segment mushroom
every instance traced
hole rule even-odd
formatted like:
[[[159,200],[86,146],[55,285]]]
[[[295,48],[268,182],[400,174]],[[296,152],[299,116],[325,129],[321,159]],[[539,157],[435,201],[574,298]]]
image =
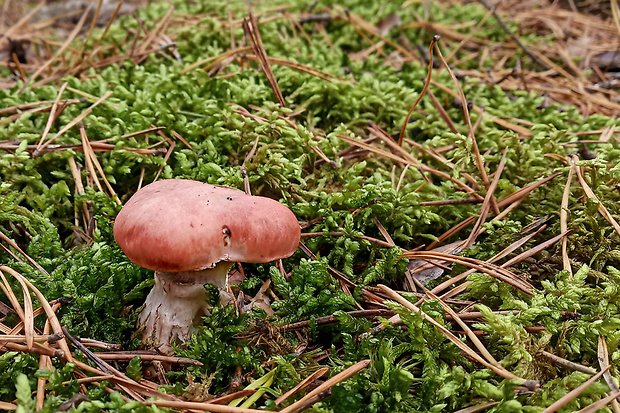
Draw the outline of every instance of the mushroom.
[[[297,247],[300,239],[300,227],[294,214],[284,205],[270,198],[247,195],[242,191],[228,187],[211,185],[192,180],[170,179],[149,184],[135,193],[118,214],[114,226],[114,236],[119,246],[132,262],[142,267],[155,271],[155,284],[148,296],[144,308],[139,317],[139,324],[143,329],[143,339],[155,341],[163,353],[171,353],[173,340],[186,341],[201,317],[209,314],[208,296],[204,284],[213,284],[219,288],[222,306],[230,303],[233,298],[228,289],[228,271],[234,262],[264,263],[291,256]]]

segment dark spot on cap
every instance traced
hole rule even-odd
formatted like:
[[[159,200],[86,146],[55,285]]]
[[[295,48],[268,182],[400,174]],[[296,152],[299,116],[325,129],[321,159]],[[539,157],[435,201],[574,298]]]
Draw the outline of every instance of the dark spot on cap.
[[[228,246],[229,245],[229,241],[232,234],[230,230],[227,226],[223,226],[222,229],[224,246]]]

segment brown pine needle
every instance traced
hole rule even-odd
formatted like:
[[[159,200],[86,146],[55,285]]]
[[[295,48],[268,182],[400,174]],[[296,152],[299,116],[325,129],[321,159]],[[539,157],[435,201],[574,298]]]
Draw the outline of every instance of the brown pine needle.
[[[325,367],[320,369],[313,373],[305,379],[303,380],[297,385],[281,396],[275,400],[275,405],[278,406],[281,402],[285,400],[292,395],[305,388],[312,383],[329,371],[329,368]]]
[[[41,138],[36,148],[36,151],[40,151],[42,145],[50,130],[55,119],[56,111],[58,107],[59,102],[63,94],[65,89],[68,85],[68,82],[64,82],[58,93],[57,97],[52,106],[48,120],[45,128]]]
[[[545,409],[542,413],[553,413],[557,411],[572,401],[584,391],[592,384],[598,380],[606,372],[607,372],[610,366],[608,366],[602,370],[592,377],[577,387]]]
[[[508,147],[506,147],[500,161],[494,178],[491,184],[487,188],[487,193],[484,201],[481,207],[481,211],[479,217],[466,242],[464,247],[466,248],[473,245],[478,235],[480,235],[482,225],[486,220],[492,204],[494,200],[494,192],[499,182],[505,163]]]
[[[595,194],[586,181],[584,177],[582,167],[576,166],[576,172],[579,182],[588,198],[595,200],[598,204],[598,210],[601,215],[611,224],[618,234],[620,234],[620,226],[607,209]],[[572,160],[575,165],[579,159],[573,155]]]
[[[429,291],[426,292],[428,297],[437,301],[441,305],[445,312],[451,316],[463,330],[469,338],[474,344],[480,353],[485,357],[488,362],[499,368],[503,368],[499,363],[490,353],[465,322],[460,319],[459,315],[442,300],[438,297]]]
[[[441,260],[461,264],[476,269],[476,271],[484,273],[500,280],[524,292],[529,295],[534,295],[535,288],[526,281],[519,278],[511,272],[506,269],[491,263],[474,259],[475,258],[455,256],[448,254],[429,251],[410,251],[402,253],[403,258],[412,259],[420,259]]]
[[[427,77],[423,88],[418,97],[410,109],[403,123],[400,133],[398,143],[399,146],[402,146],[409,121],[413,112],[421,100],[424,96],[430,84],[432,75],[433,67],[433,49],[439,39],[439,36],[434,36],[431,41],[429,48],[429,61]]]
[[[449,330],[416,306],[411,303],[403,297],[385,285],[381,284],[377,286],[382,289],[386,295],[404,307],[416,313],[439,329],[445,337],[456,345],[460,349],[470,357],[503,378],[516,380],[529,387],[534,388],[538,387],[538,382],[531,381],[520,378],[502,367],[498,367],[488,362],[477,353],[475,352],[461,340]]]
[[[574,172],[576,168],[576,165],[571,165],[568,175],[561,203],[560,218],[560,229],[564,234],[568,229],[568,213],[570,193],[571,185]],[[563,237],[561,245],[561,250],[563,265],[563,269],[569,273],[572,278],[572,268],[568,254],[568,237]]]
[[[18,280],[22,280],[33,292],[41,304],[50,322],[52,329],[55,334],[61,335],[62,338],[57,342],[61,350],[65,353],[65,357],[68,362],[73,362],[74,360],[72,356],[67,343],[62,333],[62,329],[56,315],[48,302],[40,291],[28,280],[23,277],[16,271],[11,268],[4,265],[0,265],[0,272],[8,273]]]
[[[207,412],[222,413],[264,413],[264,410],[253,409],[229,406],[225,405],[214,404],[206,402],[203,403],[199,402],[173,401],[163,400],[147,400],[142,403],[148,406],[153,405],[160,407],[165,407],[186,410],[198,410]]]
[[[362,360],[332,377],[320,385],[301,399],[279,412],[284,413],[289,413],[295,411],[297,407],[304,404],[304,402],[313,397],[318,395],[324,391],[354,375],[365,368],[370,364],[370,360]]]
[[[261,66],[274,92],[276,99],[281,107],[285,107],[286,103],[278,85],[277,81],[269,63],[260,34],[257,21],[254,15],[250,12],[249,19],[244,19],[243,24],[244,31],[252,46],[254,53],[258,58]]]
[[[67,39],[60,48],[51,58],[38,68],[36,72],[32,75],[29,81],[22,86],[18,93],[21,94],[29,86],[30,86],[37,77],[60,56],[61,56],[80,31],[88,16],[93,5],[89,5],[84,12],[81,18],[76,25],[73,30],[69,35]]]
[[[594,413],[608,404],[620,397],[620,392],[619,392],[611,394],[607,397],[596,402],[580,410],[578,413]]]
[[[598,344],[597,357],[599,362],[599,366],[603,369],[606,370],[603,375],[604,379],[612,393],[616,393],[620,392],[620,390],[617,385],[609,371],[611,365],[609,361],[609,354],[607,344],[604,336],[598,336]],[[617,399],[613,399],[611,402],[614,412],[618,412],[620,409]]]
[[[42,145],[40,149],[45,148],[61,136],[68,130],[83,120],[87,116],[91,113],[93,109],[103,102],[111,95],[112,95],[113,91],[108,91],[100,98],[74,119],[66,125],[53,137],[47,141]]]

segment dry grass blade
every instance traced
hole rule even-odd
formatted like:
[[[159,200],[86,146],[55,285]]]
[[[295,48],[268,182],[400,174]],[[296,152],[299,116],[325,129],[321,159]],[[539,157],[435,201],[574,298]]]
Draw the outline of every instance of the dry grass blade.
[[[466,323],[462,321],[458,314],[451,308],[442,300],[431,292],[427,291],[426,293],[428,297],[437,301],[443,308],[445,312],[452,316],[453,320],[456,321],[483,356],[485,357],[488,362],[494,365],[499,368],[503,368],[502,367],[486,348],[469,327]]]
[[[594,413],[601,409],[608,404],[614,400],[617,400],[618,397],[620,397],[620,392],[616,393],[614,393],[610,395],[605,398],[598,401],[580,410],[578,413]]]
[[[527,235],[523,237],[519,240],[513,243],[487,261],[490,263],[494,263],[510,254],[527,243],[546,228],[546,226],[542,226],[539,230],[531,234]],[[469,275],[474,273],[476,269],[471,269],[450,279],[445,281],[437,286],[431,290],[432,293],[437,294],[442,291],[446,288],[455,283],[466,279]]]
[[[11,239],[7,236],[0,230],[0,240],[6,242],[8,245],[16,250],[32,265],[45,275],[49,277],[49,273],[33,259],[28,255]]]
[[[486,196],[482,205],[479,217],[472,230],[464,246],[466,248],[473,245],[477,237],[481,232],[480,229],[482,225],[486,220],[492,204],[494,201],[496,206],[497,204],[494,197],[494,193],[504,168],[508,147],[506,147],[503,153],[494,178],[492,182],[488,187]]]
[[[434,36],[430,43],[429,50],[429,61],[427,77],[423,88],[418,97],[410,109],[403,123],[400,133],[398,143],[399,146],[402,146],[409,121],[413,112],[425,94],[428,89],[431,80],[433,68],[433,49],[436,43],[439,39],[439,36]]]
[[[301,405],[308,400],[337,384],[347,379],[365,368],[370,364],[370,360],[363,360],[359,362],[332,377],[326,381],[302,398],[281,411],[281,413],[289,413],[294,411]]]
[[[45,376],[40,376],[37,380],[37,387],[36,404],[37,412],[43,408],[45,397],[45,386],[47,379]],[[51,357],[41,354],[39,357],[39,370],[45,370],[52,371],[52,366]],[[43,330],[43,334],[49,334],[50,328],[50,324],[49,319],[45,322]],[[55,311],[59,308],[61,304],[57,303],[51,309]],[[42,345],[49,347],[49,343],[45,343]]]
[[[306,387],[329,371],[329,368],[325,367],[327,368],[322,368],[313,373],[290,390],[275,400],[275,405],[278,405],[292,395],[299,391],[304,389]]]
[[[437,43],[435,43],[435,49],[440,59],[444,65],[456,87],[462,104],[464,118],[469,130],[469,137],[472,141],[472,146],[480,175],[485,186],[488,190],[490,182],[484,166],[484,162],[480,153],[476,139],[474,134],[474,130],[469,113],[467,101],[463,91],[458,80],[445,60]],[[494,211],[498,214],[499,210],[494,200],[491,200]]]
[[[379,155],[396,161],[404,164],[408,164],[441,177],[452,182],[465,191],[469,195],[477,199],[483,200],[481,196],[475,193],[475,191],[464,183],[446,173],[428,167],[417,162],[411,155],[406,159],[400,157],[390,152],[380,149],[361,141],[359,141],[344,135],[338,135],[336,136],[346,142]],[[392,143],[397,146],[395,142]],[[400,149],[404,151],[401,147]]]
[[[32,9],[29,13],[24,16],[15,24],[3,33],[0,36],[0,42],[6,38],[8,38],[18,29],[30,20],[34,16],[38,13],[41,8],[46,4],[46,0],[42,0],[44,1],[39,2],[36,7]],[[8,3],[8,2],[4,4],[6,5]]]
[[[603,376],[611,392],[616,393],[620,392],[620,391],[609,370],[611,366],[609,360],[609,354],[607,344],[604,336],[598,336],[598,344],[597,357],[599,362],[599,366],[606,371],[604,372]],[[618,406],[618,401],[615,399],[611,401],[614,412],[618,412],[620,410],[620,406]]]
[[[0,401],[0,410],[13,411],[17,410],[17,405],[10,403]]]
[[[172,142],[169,147],[164,157],[164,165],[161,166],[158,171],[153,181],[154,182],[158,179],[169,159],[176,145],[176,142]]]
[[[560,218],[560,224],[561,232],[565,233],[568,229],[568,209],[569,205],[570,189],[575,168],[575,166],[571,165],[568,175],[561,203]],[[564,237],[562,240],[561,249],[563,264],[563,269],[569,272],[570,276],[572,276],[572,267],[569,260],[567,248],[568,246],[568,238]]]
[[[261,66],[273,90],[277,100],[281,107],[285,107],[286,103],[277,83],[277,81],[269,64],[268,60],[260,34],[257,21],[253,14],[251,12],[248,19],[244,19],[243,26],[246,37],[250,40],[254,53],[258,58]]]
[[[188,66],[182,70],[181,74],[186,74],[191,71],[203,65],[211,62],[211,64],[203,69],[207,71],[211,68],[228,58],[236,54],[248,52],[252,50],[252,46],[247,46],[238,48],[234,49],[231,49],[219,55],[203,59]]]
[[[19,280],[20,279],[32,290],[41,304],[50,322],[53,331],[56,334],[62,335],[62,329],[56,315],[48,302],[40,291],[29,281],[16,271],[11,268],[4,265],[0,265],[0,272],[4,272],[9,274]],[[67,343],[63,336],[58,342],[60,349],[65,353],[65,357],[68,362],[72,362],[74,361]]]
[[[558,172],[547,177],[541,179],[529,185],[498,201],[498,207],[503,208],[511,204],[520,199],[524,199],[530,193],[534,190],[548,182],[558,176],[562,175],[562,172]]]
[[[103,102],[111,95],[112,95],[113,91],[108,91],[100,98],[74,119],[66,125],[53,137],[42,145],[41,148],[42,149],[46,147],[57,139],[61,136],[68,130],[83,120],[87,116],[91,113],[93,109]]]
[[[455,413],[476,413],[490,408],[495,406],[499,404],[501,402],[487,402],[489,403],[484,403],[468,407],[454,412]]]
[[[403,297],[385,285],[381,284],[377,286],[382,289],[387,296],[406,308],[416,313],[439,329],[442,333],[447,338],[470,357],[495,373],[504,378],[518,380],[523,384],[535,388],[537,384],[527,380],[520,378],[503,368],[500,368],[488,362],[468,346],[461,340],[445,327],[416,306],[411,303]]]
[[[595,200],[598,204],[598,210],[605,219],[611,224],[618,234],[620,234],[620,226],[607,209],[595,194],[586,181],[583,174],[582,167],[576,166],[576,171],[580,184],[589,199]],[[578,160],[576,156],[572,156],[572,160],[575,165]]]
[[[22,318],[23,324],[23,328],[27,347],[29,350],[33,348],[35,331],[34,328],[34,310],[31,297],[27,286],[22,278],[16,278],[22,287],[24,307],[23,312],[24,317]]]
[[[534,287],[526,281],[519,278],[511,272],[501,267],[491,263],[467,257],[461,257],[442,253],[427,251],[410,251],[403,253],[402,257],[410,259],[423,259],[440,260],[457,263],[469,267],[498,279],[524,292],[529,295],[534,295]]]
[[[92,147],[88,138],[86,134],[84,125],[80,122],[78,125],[84,149],[85,157],[87,160],[87,165],[89,158],[91,164],[95,167],[105,184],[109,192],[112,199],[119,205],[122,205],[117,195],[109,182],[106,177],[102,167],[93,151]],[[101,191],[101,188],[97,179],[96,181]],[[97,174],[93,174],[95,179]]]
[[[207,403],[195,402],[178,401],[158,400],[149,400],[142,403],[148,406],[155,405],[153,406],[163,407],[186,410],[195,410],[208,412],[221,413],[264,413],[264,410],[252,409]]]
[[[523,137],[532,137],[532,132],[528,129],[519,125],[514,124],[496,116],[492,116],[487,113],[487,114],[493,122],[499,125],[515,132]],[[437,82],[431,81],[431,84],[439,89],[455,98],[460,99],[460,95],[450,89],[446,86]],[[482,113],[483,109],[478,106],[473,105],[472,109],[478,113]]]
[[[336,81],[347,82],[347,79],[340,78],[336,76],[307,65],[292,61],[280,58],[268,57],[267,58],[268,63],[287,67],[296,70],[300,72],[306,73],[327,81]],[[251,60],[256,60],[260,61],[260,58],[258,56],[249,54],[244,57]]]
[[[602,370],[582,384],[565,395],[544,410],[542,413],[553,413],[560,409],[578,396],[592,384],[598,380],[606,372],[607,372],[610,366],[608,366]]]
[[[50,130],[55,119],[56,111],[58,107],[59,102],[63,94],[65,89],[69,85],[66,81],[61,87],[58,93],[58,95],[52,106],[48,120],[45,128],[41,138],[36,148],[36,151],[39,151],[46,137]]]
[[[24,90],[49,66],[60,56],[61,56],[80,31],[88,16],[92,8],[92,5],[89,5],[83,14],[81,18],[72,31],[69,35],[67,39],[62,45],[58,51],[32,75],[29,81],[23,85],[21,89],[19,90],[19,94],[23,93]]]

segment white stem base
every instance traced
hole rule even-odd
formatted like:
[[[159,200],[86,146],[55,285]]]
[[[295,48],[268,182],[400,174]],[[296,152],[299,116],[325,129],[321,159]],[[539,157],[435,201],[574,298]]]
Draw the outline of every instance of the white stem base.
[[[155,285],[146,299],[145,306],[138,319],[139,326],[143,328],[143,341],[155,346],[164,354],[173,354],[171,343],[176,340],[183,342],[187,341],[196,324],[200,324],[201,317],[210,314],[211,307],[208,303],[208,295],[203,284],[213,284],[219,288],[222,307],[226,305],[232,301],[233,297],[228,291],[228,272],[232,264],[227,262],[221,262],[211,269],[183,272],[155,272]]]

